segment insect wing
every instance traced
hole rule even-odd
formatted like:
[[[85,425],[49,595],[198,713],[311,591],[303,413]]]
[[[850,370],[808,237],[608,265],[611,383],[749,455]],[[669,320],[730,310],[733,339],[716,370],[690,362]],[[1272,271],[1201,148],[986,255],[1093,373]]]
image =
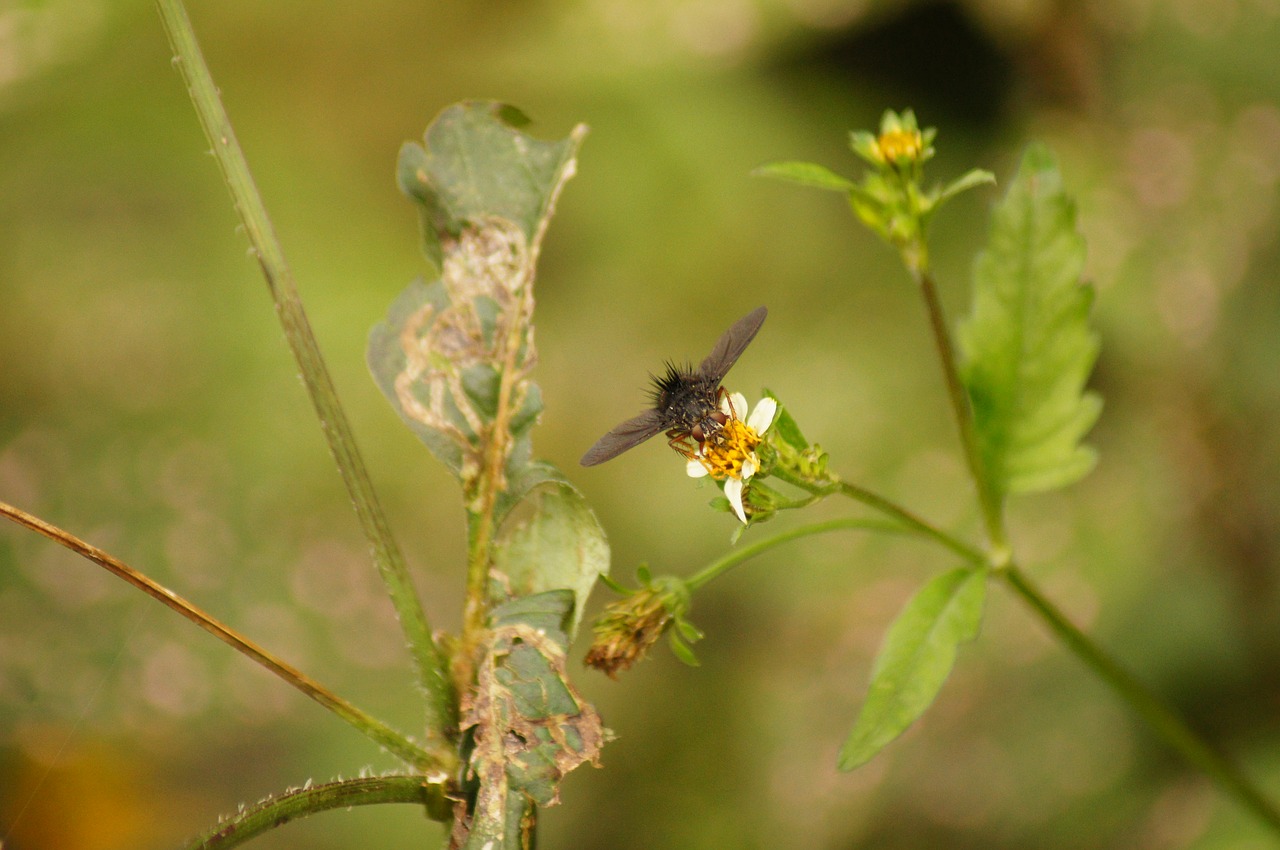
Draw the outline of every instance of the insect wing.
[[[649,410],[618,425],[598,440],[583,456],[580,461],[582,466],[592,466],[611,459],[654,436],[663,430],[663,422],[657,410]]]
[[[731,368],[757,334],[767,315],[767,307],[761,306],[739,320],[722,335],[711,352],[702,362],[699,367],[700,374],[714,381],[718,384]]]

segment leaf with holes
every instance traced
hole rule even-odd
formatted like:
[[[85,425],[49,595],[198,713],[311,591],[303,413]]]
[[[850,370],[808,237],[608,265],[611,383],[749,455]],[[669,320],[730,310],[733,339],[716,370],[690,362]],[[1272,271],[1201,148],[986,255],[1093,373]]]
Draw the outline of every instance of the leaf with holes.
[[[456,847],[496,850],[519,847],[521,823],[531,804],[548,807],[559,802],[559,784],[563,776],[586,761],[595,761],[607,735],[597,713],[568,682],[564,665],[574,604],[573,591],[556,590],[514,600],[491,611],[488,638],[475,689],[463,700],[462,723],[474,744],[469,761],[469,775],[478,783],[473,814],[468,824],[455,828]]]

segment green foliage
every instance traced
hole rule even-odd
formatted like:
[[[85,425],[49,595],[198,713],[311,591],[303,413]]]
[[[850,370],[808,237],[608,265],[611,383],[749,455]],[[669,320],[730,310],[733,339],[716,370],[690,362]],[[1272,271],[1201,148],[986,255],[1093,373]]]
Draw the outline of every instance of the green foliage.
[[[755,169],[754,175],[775,178],[807,187],[844,193],[857,218],[890,245],[922,258],[924,233],[932,216],[948,200],[969,189],[995,181],[989,172],[973,169],[950,183],[925,190],[921,188],[924,165],[936,153],[931,145],[936,133],[936,128],[919,128],[914,113],[907,109],[901,114],[888,110],[883,114],[879,134],[856,130],[850,136],[850,149],[870,166],[859,182],[851,181],[818,164],[793,161],[770,163]]]
[[[566,139],[546,143],[517,130],[530,122],[517,108],[494,102],[474,101],[457,104],[444,110],[426,130],[423,146],[409,141],[402,146],[397,165],[397,181],[402,191],[420,205],[424,250],[437,269],[442,271],[447,242],[466,226],[490,217],[500,218],[517,225],[531,244],[550,215],[559,186],[569,175],[583,132],[577,130]]]
[[[491,576],[502,585],[493,589],[497,603],[550,590],[567,588],[574,592],[574,604],[567,630],[570,640],[576,634],[586,600],[597,578],[608,572],[610,556],[608,542],[594,513],[576,489],[566,484],[547,484],[536,489],[525,502],[529,509],[527,514],[514,516],[502,527]]]
[[[754,170],[753,175],[768,177],[785,181],[808,187],[841,192],[848,192],[856,188],[856,184],[845,178],[818,164],[798,161],[786,161],[767,164]]]
[[[958,568],[933,578],[910,600],[889,630],[874,665],[870,688],[860,714],[840,753],[839,766],[841,770],[852,770],[864,764],[902,733],[931,705],[952,669],[959,645],[973,639],[978,633],[984,605],[987,573],[983,570]]]
[[[410,284],[391,305],[385,320],[374,327],[370,334],[367,361],[375,381],[401,417],[437,459],[456,476],[461,474],[463,441],[450,436],[450,432],[466,435],[469,440],[474,440],[476,435],[467,431],[467,422],[451,396],[440,395],[438,399],[432,397],[433,387],[425,381],[404,380],[404,395],[397,384],[401,375],[412,375],[407,368],[408,352],[401,342],[405,327],[414,317],[427,311],[441,313],[448,309],[449,301],[444,285],[438,280],[429,285],[418,279]],[[438,420],[434,421],[426,413],[433,405],[439,408]]]
[[[960,330],[961,376],[971,401],[984,473],[997,496],[1063,487],[1083,477],[1095,463],[1095,451],[1079,443],[1100,414],[1101,398],[1084,390],[1100,344],[1087,322],[1094,292],[1080,281],[1086,252],[1083,239],[1075,228],[1075,205],[1066,194],[1053,156],[1044,146],[1033,146],[1025,153],[1017,178],[994,214],[988,246],[975,261],[973,310]]]
[[[541,410],[541,391],[528,375],[536,359],[532,335],[533,284],[540,243],[561,187],[575,169],[574,157],[584,132],[580,128],[561,141],[545,142],[524,134],[510,124],[522,117],[502,104],[476,102],[456,105],[443,111],[425,132],[425,146],[407,142],[399,154],[398,181],[402,190],[420,206],[425,252],[441,275],[434,282],[413,281],[370,333],[367,359],[377,384],[404,421],[444,465],[467,485],[490,463],[484,454],[495,439],[502,444],[506,479],[520,479],[531,460],[529,432]]]
[[[770,431],[786,446],[798,452],[804,451],[810,447],[798,424],[787,408],[772,391],[766,389],[764,393],[765,397],[771,398],[778,402],[778,407]]]
[[[685,665],[692,667],[701,666],[690,644],[698,642],[704,637],[704,633],[682,615],[678,615],[673,618],[672,628],[668,633],[668,642],[674,656]]]
[[[492,850],[521,847],[522,826],[531,804],[547,806],[558,802],[559,781],[569,770],[597,757],[606,735],[597,713],[566,680],[565,657],[576,603],[573,591],[555,590],[520,598],[492,610],[489,620],[489,639],[474,689],[463,702],[463,727],[474,743],[469,762],[469,775],[477,781],[474,810],[462,847]]]
[[[474,664],[474,688],[462,695],[461,728],[471,732],[469,811],[454,824],[454,846],[517,847],[533,818],[534,806],[557,803],[559,778],[585,760],[596,758],[604,734],[593,708],[579,698],[565,676],[564,655],[594,581],[608,570],[609,547],[593,512],[559,470],[533,459],[530,434],[542,407],[540,390],[530,377],[536,358],[533,340],[533,286],[540,245],[560,189],[573,172],[581,128],[559,142],[542,142],[515,129],[524,117],[497,103],[468,103],[446,109],[427,129],[424,145],[406,144],[400,152],[398,179],[402,190],[420,206],[425,252],[440,274],[436,281],[411,283],[371,333],[367,359],[377,383],[403,420],[462,484],[469,529],[468,598],[456,663]]]

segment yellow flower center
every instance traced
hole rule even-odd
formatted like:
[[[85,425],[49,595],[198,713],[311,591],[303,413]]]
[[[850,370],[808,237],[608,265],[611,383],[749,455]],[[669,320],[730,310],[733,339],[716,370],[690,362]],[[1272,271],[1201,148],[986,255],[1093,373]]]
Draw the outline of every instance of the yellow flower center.
[[[882,157],[888,162],[895,162],[919,159],[923,149],[923,140],[919,131],[895,130],[883,133],[879,136],[877,142]]]
[[[743,478],[743,464],[753,456],[756,447],[763,441],[759,434],[740,419],[729,418],[715,436],[704,443],[698,459],[713,478],[720,480],[728,478]]]

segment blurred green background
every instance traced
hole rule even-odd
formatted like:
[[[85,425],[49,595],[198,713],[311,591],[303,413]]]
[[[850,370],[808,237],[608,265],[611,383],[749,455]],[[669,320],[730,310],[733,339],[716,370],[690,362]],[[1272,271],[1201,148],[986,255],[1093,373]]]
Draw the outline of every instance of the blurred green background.
[[[731,389],[774,389],[844,475],[971,535],[978,531],[919,300],[889,252],[856,227],[837,197],[749,178],[750,169],[772,159],[808,159],[853,174],[845,133],[908,105],[939,131],[936,180],[982,166],[1007,181],[1023,144],[1042,138],[1058,152],[1088,240],[1103,350],[1094,383],[1108,405],[1093,436],[1101,466],[1072,490],[1014,504],[1015,541],[1034,575],[1069,614],[1280,796],[1280,308],[1277,182],[1280,177],[1280,6],[1273,0],[971,0],[954,4],[860,0],[574,0],[337,4],[193,2],[193,21],[292,265],[362,447],[437,627],[458,626],[463,535],[456,489],[380,397],[362,363],[366,333],[405,284],[423,271],[414,209],[394,189],[395,152],[448,103],[494,97],[522,107],[545,138],[592,127],[544,249],[538,284],[539,377],[547,403],[535,447],[583,488],[610,535],[619,580],[645,560],[658,572],[689,573],[726,549],[733,528],[658,441],[588,471],[576,459],[604,430],[641,409],[647,373],[667,358],[700,359],[731,321],[764,302],[770,321],[731,375]],[[118,555],[404,730],[421,721],[401,640],[171,57],[154,8],[142,0],[0,0],[0,496]],[[1006,594],[993,593],[984,629],[927,717],[867,768],[840,775],[834,756],[856,713],[879,636],[911,591],[950,561],[926,546],[843,534],[779,549],[710,586],[696,601],[701,669],[683,668],[664,648],[617,683],[585,670],[576,677],[617,735],[601,762],[568,778],[561,806],[544,812],[540,837],[546,848],[1249,848],[1271,846],[1242,812],[1167,752]],[[395,766],[354,731],[150,600],[31,533],[0,528],[0,841],[7,850],[170,848],[243,803],[291,786]],[[256,841],[254,848],[434,847],[436,827],[403,805],[321,815]],[[968,271],[997,191],[983,189],[948,206],[934,227],[936,263],[950,314],[966,312]]]

